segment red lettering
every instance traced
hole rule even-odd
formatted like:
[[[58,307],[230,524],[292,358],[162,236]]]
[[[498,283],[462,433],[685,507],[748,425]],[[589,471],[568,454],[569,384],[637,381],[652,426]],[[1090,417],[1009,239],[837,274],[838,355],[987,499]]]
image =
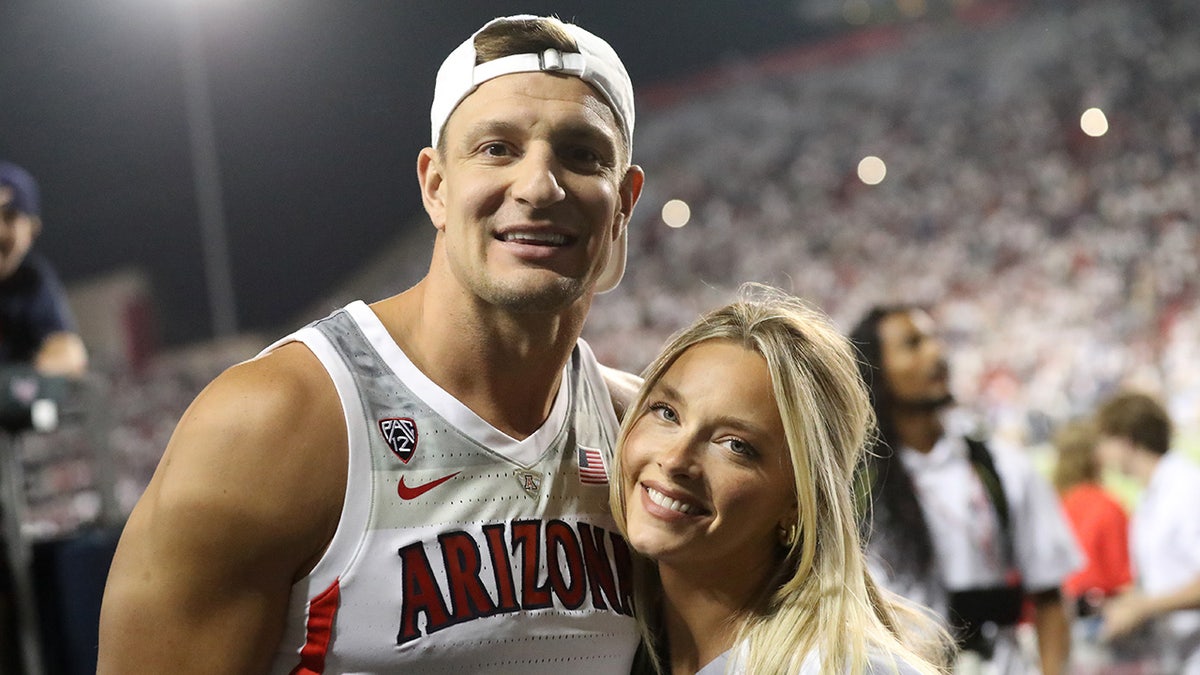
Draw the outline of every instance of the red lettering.
[[[622,602],[617,589],[616,582],[605,544],[605,530],[598,528],[594,529],[585,523],[579,523],[578,526],[581,539],[583,555],[594,606],[599,609],[607,609],[605,602],[606,597],[614,609],[623,614]]]
[[[505,533],[505,524],[493,524],[483,526],[483,531],[486,538],[497,588],[499,601],[497,609],[500,613],[517,611],[519,607],[517,602],[514,582],[510,559],[507,552],[507,544],[504,537]]]
[[[547,524],[546,539],[549,579],[552,589],[567,609],[576,609],[582,605],[586,595],[587,587],[583,565],[583,558],[575,531],[567,523],[554,519]],[[569,583],[565,577],[570,576]],[[564,575],[564,561],[566,574]]]
[[[457,624],[492,615],[553,607],[557,604],[568,610],[583,607],[590,590],[593,607],[632,617],[632,554],[619,534],[581,522],[574,525],[555,519],[543,524],[539,519],[483,525],[482,536],[463,531],[446,532],[438,536],[447,590],[442,588],[421,542],[400,548],[403,596],[397,644],[403,644]],[[495,588],[482,578],[484,561],[481,545],[486,542]],[[520,594],[516,582],[519,574]]]
[[[541,543],[540,538],[541,521],[514,521],[512,525],[512,543],[514,555],[519,546],[522,550],[521,561],[522,595],[521,608],[527,610],[551,607],[553,603],[548,581],[541,586],[537,585],[541,563],[540,557]]]
[[[632,557],[625,541],[616,531],[609,534],[614,556],[614,560],[622,602],[620,607],[616,608],[622,615],[633,616]]]
[[[454,623],[496,614],[496,608],[479,577],[481,562],[480,552],[474,539],[467,533],[459,531],[440,535],[439,539],[449,587]]]
[[[403,602],[401,612],[401,624],[397,638],[397,644],[402,644],[422,636],[417,621],[419,612],[426,615],[426,630],[430,633],[435,632],[449,624],[448,611],[421,542],[398,549],[402,564]]]

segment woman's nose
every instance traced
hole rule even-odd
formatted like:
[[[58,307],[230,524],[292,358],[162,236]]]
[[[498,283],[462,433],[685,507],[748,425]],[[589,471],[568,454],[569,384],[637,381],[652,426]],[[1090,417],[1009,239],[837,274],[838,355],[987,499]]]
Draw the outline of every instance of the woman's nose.
[[[657,463],[664,471],[668,475],[679,477],[693,478],[699,475],[699,469],[698,456],[695,450],[695,444],[689,439],[680,437],[671,439],[660,449],[657,459]]]

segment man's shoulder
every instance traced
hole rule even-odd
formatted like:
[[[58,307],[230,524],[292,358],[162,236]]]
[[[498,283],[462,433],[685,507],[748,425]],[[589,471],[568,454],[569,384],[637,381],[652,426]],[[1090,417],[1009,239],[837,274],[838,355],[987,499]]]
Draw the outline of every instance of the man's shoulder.
[[[264,356],[231,367],[211,382],[186,411],[166,449],[157,479],[159,494],[179,505],[210,504],[217,513],[237,514],[244,526],[280,527],[278,520],[305,508],[318,519],[340,506],[345,470],[345,427],[335,390],[315,359],[300,343],[284,345]]]
[[[255,358],[232,366],[216,378],[205,390],[212,405],[230,404],[244,412],[289,415],[294,411],[311,412],[336,394],[329,375],[315,354],[303,342],[293,341],[281,344]],[[316,418],[308,423],[322,421]]]
[[[1010,440],[993,435],[984,430],[977,430],[963,434],[963,444],[969,449],[973,444],[980,451],[986,452],[998,473],[1003,474],[1009,473],[1017,475],[1023,475],[1034,472],[1036,468],[1030,455],[1028,449]]]

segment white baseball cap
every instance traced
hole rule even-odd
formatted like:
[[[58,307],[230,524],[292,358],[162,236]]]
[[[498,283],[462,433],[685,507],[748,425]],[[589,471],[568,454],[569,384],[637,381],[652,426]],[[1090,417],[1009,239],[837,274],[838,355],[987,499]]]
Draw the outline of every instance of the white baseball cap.
[[[431,113],[432,146],[436,148],[443,128],[457,105],[484,82],[503,75],[528,72],[549,72],[577,76],[600,92],[614,112],[623,131],[627,147],[631,152],[635,117],[632,85],[626,70],[617,54],[607,42],[578,26],[554,18],[529,15],[515,15],[491,20],[449,54],[438,70]],[[476,65],[475,38],[481,32],[497,22],[548,20],[561,25],[575,41],[580,52],[573,53],[550,49],[537,53],[514,54]],[[607,265],[596,285],[596,292],[603,293],[615,288],[623,276],[627,252],[627,230],[623,227]]]

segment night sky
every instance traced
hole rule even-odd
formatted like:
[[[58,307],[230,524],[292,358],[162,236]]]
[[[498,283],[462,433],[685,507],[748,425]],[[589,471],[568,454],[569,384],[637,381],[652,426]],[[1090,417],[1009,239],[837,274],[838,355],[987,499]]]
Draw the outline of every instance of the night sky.
[[[290,322],[324,292],[336,286],[422,212],[415,177],[415,158],[429,137],[428,111],[436,68],[447,53],[489,18],[510,13],[554,13],[606,37],[623,57],[637,88],[666,84],[737,59],[751,57],[811,38],[824,30],[798,18],[800,2],[671,1],[657,2],[500,2],[437,0],[199,0],[198,11],[208,73],[239,329],[271,331]],[[0,0],[0,156],[27,167],[42,183],[44,232],[35,247],[55,263],[68,285],[120,269],[141,268],[151,278],[163,343],[173,346],[212,336],[186,120],[176,0]]]

